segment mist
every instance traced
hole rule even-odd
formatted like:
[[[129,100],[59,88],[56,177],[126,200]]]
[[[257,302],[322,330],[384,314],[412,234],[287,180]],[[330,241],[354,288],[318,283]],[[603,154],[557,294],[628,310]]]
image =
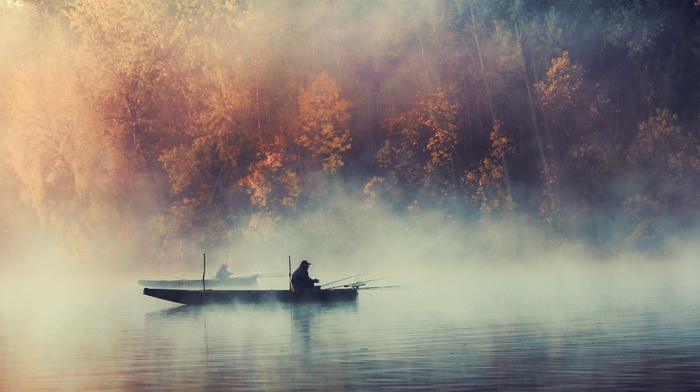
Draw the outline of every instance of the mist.
[[[578,0],[168,1],[101,0],[0,2],[0,298],[0,390],[195,390],[500,389],[696,390],[699,384],[698,332],[700,198],[700,5],[694,0],[665,1],[583,2]],[[209,279],[225,261],[236,277],[259,273],[256,289],[285,289],[301,260],[309,260],[311,277],[343,285],[357,275],[368,282],[351,304],[179,306],[144,295],[136,280]]]
[[[312,262],[314,273],[326,281],[365,272],[402,284],[435,285],[450,278],[514,268],[533,278],[556,273],[577,275],[578,268],[614,272],[655,263],[671,268],[675,260],[691,269],[700,211],[696,196],[700,181],[697,92],[686,90],[697,78],[697,41],[678,42],[677,57],[667,61],[666,45],[698,27],[698,7],[693,3],[639,5],[633,22],[620,10],[569,2],[525,3],[517,10],[484,2],[280,2],[206,3],[192,10],[165,2],[139,6],[126,1],[45,3],[18,1],[0,5],[2,59],[0,63],[1,208],[0,269],[19,275],[75,278],[97,275],[135,278],[201,276],[204,254],[210,275],[225,260],[237,274],[286,272],[304,258]]]

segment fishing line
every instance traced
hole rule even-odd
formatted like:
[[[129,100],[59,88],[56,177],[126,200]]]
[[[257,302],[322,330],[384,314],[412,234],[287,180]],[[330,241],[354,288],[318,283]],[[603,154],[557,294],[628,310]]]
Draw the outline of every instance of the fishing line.
[[[330,282],[320,286],[318,287],[323,287],[329,285],[345,280],[353,278],[364,275],[368,274],[366,273],[363,273],[347,277]]]

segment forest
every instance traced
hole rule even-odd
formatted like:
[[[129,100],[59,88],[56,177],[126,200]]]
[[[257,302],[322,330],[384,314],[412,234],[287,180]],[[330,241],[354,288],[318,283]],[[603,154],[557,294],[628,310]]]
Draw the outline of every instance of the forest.
[[[541,229],[552,244],[580,243],[605,252],[624,248],[659,249],[670,238],[697,236],[700,210],[700,0],[178,0],[4,0],[0,2],[0,212],[0,249],[8,249],[22,228],[15,216],[19,208],[29,210],[43,226],[52,228],[73,245],[77,259],[89,262],[118,254],[125,259],[167,260],[182,241],[201,249],[227,245],[233,237],[264,236],[267,231],[299,221],[313,227],[315,208],[332,203],[337,193],[360,201],[357,213],[381,204],[397,215],[417,216],[429,210],[449,224],[483,225],[505,219]]]

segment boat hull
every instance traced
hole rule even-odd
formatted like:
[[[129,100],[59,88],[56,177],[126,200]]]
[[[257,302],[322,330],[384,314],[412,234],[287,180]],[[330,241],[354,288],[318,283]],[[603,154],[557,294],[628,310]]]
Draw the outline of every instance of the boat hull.
[[[201,279],[197,280],[193,280],[139,280],[138,284],[143,286],[157,288],[192,288],[201,289],[203,286],[203,282]],[[221,287],[250,286],[256,286],[258,276],[253,275],[251,276],[234,277],[225,280],[215,279],[204,279],[204,287],[208,288]]]
[[[325,302],[334,302],[353,301],[357,299],[358,292],[355,288],[345,289],[319,290],[295,292],[286,290],[188,290],[176,289],[144,288],[143,294],[152,297],[180,304],[191,305],[241,303],[272,303],[277,302],[282,303]]]

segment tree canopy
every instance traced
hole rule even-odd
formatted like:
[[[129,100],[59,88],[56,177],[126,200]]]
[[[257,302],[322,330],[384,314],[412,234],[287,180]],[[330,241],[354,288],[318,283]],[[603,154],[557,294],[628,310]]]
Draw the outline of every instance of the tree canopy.
[[[0,48],[6,54],[0,62],[0,137],[6,183],[47,224],[67,235],[86,260],[105,249],[91,249],[86,239],[97,232],[118,242],[139,244],[126,253],[162,258],[164,249],[183,239],[210,245],[225,243],[233,227],[253,227],[262,221],[279,222],[317,204],[336,184],[362,189],[367,200],[384,202],[400,213],[427,207],[444,213],[444,218],[480,221],[485,217],[521,216],[548,232],[555,241],[581,240],[596,246],[616,245],[653,246],[668,236],[698,229],[700,173],[700,8],[696,1],[628,0],[516,0],[230,1],[53,0],[0,3]]]

